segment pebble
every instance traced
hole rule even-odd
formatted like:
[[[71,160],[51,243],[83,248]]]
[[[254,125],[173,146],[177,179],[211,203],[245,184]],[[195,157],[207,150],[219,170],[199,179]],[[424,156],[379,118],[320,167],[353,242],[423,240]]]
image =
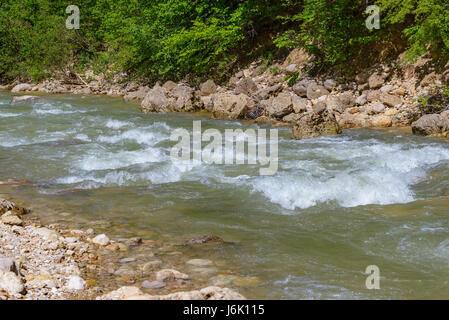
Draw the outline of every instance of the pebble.
[[[67,286],[66,286],[68,290],[82,290],[85,288],[86,284],[86,282],[81,277],[77,276],[70,276],[68,280]]]
[[[154,281],[150,281],[146,280],[142,283],[142,287],[144,288],[151,289],[161,289],[165,287],[167,285],[162,281],[158,280]]]
[[[109,244],[110,243],[110,239],[104,234],[100,234],[93,238],[92,241],[93,243],[101,246],[105,246]]]

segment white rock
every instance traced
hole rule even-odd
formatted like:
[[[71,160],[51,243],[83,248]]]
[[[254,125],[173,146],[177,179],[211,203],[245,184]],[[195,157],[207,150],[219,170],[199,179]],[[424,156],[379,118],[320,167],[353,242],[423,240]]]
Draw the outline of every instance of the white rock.
[[[0,276],[0,290],[4,290],[8,292],[11,295],[15,295],[23,292],[24,290],[24,286],[21,279],[12,272],[7,272],[3,273]]]
[[[95,244],[102,246],[105,246],[109,244],[110,240],[105,234],[101,234],[93,238],[92,242]]]
[[[32,86],[29,84],[23,83],[15,86],[11,91],[13,93],[24,91],[30,91],[32,90]]]
[[[85,287],[86,283],[81,277],[77,276],[70,276],[67,284],[66,287],[69,290],[83,290]]]

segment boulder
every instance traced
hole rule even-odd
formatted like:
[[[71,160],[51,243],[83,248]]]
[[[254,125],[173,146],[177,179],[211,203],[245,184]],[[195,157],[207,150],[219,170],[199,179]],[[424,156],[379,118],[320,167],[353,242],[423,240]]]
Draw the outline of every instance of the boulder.
[[[168,92],[172,91],[177,85],[176,83],[170,80],[166,82],[165,82],[162,87]]]
[[[300,97],[295,94],[292,94],[291,96],[293,107],[294,112],[299,114],[307,111],[307,99],[303,98]]]
[[[303,115],[304,114],[291,113],[290,114],[282,118],[283,123],[284,122],[291,123],[295,123],[299,121],[299,120]]]
[[[235,92],[238,94],[243,94],[249,96],[250,96],[258,90],[257,86],[253,80],[250,78],[246,77],[242,79],[236,84]]]
[[[41,99],[40,97],[36,96],[24,95],[26,96],[16,96],[12,99],[11,103],[16,103],[27,102]]]
[[[367,83],[368,79],[370,76],[370,75],[367,71],[360,73],[356,75],[355,79],[356,81],[359,85],[363,85],[363,84]]]
[[[416,121],[412,123],[412,131],[414,134],[425,135],[429,135],[441,133],[449,131],[449,119],[439,114],[427,114],[422,117]]]
[[[217,87],[213,80],[207,80],[207,81],[201,84],[199,88],[200,90],[200,94],[203,96],[207,96],[216,93],[217,89]]]
[[[261,116],[263,115],[264,111],[264,107],[260,106],[255,106],[257,107],[254,107],[249,110],[248,111],[245,116],[245,119],[252,120],[256,119]]]
[[[324,87],[328,90],[331,91],[337,86],[337,82],[335,80],[329,79],[323,82],[325,83],[323,83]]]
[[[377,73],[373,73],[368,79],[368,83],[370,88],[373,89],[377,89],[382,87],[384,83],[384,77],[381,75]]]
[[[324,86],[313,83],[307,87],[307,98],[311,100],[316,99],[317,99],[322,96],[330,94],[329,93],[329,92]]]
[[[12,87],[14,88],[10,91],[13,93],[15,93],[25,91],[32,91],[32,86],[30,84],[22,83]]]
[[[304,79],[295,84],[292,88],[293,92],[299,96],[302,97],[307,97],[307,87],[312,84],[315,84],[315,82]]]
[[[171,110],[171,106],[173,101],[169,100],[166,95],[167,93],[166,89],[156,85],[148,92],[141,104],[141,108],[143,112],[147,113],[148,112],[167,112]]]
[[[0,217],[0,221],[5,224],[15,226],[21,226],[23,225],[23,221],[17,216],[4,214],[4,215]]]
[[[264,100],[268,98],[272,95],[276,93],[282,89],[281,83],[280,85],[279,83],[272,86],[258,90],[256,94],[257,98],[261,99],[259,100]]]
[[[267,111],[268,116],[272,117],[273,118],[281,118],[290,113],[293,111],[293,106],[291,94],[288,92],[283,92],[273,99],[271,104],[268,106]]]
[[[123,97],[125,101],[129,102],[130,101],[143,101],[147,94],[150,89],[146,86],[142,86],[136,91],[129,92]]]
[[[182,84],[180,84],[175,87],[171,92],[171,96],[174,101],[171,108],[172,111],[178,111],[176,112],[185,111],[193,111],[195,107],[193,102],[194,98],[194,89]]]
[[[386,93],[383,93],[379,95],[379,100],[384,104],[390,107],[395,107],[402,103],[402,101],[400,97]]]
[[[383,112],[385,109],[385,105],[380,102],[373,102],[373,103],[368,106],[367,106],[366,110],[368,114],[377,114]]]
[[[240,118],[244,116],[248,108],[253,107],[254,103],[249,97],[244,94],[235,95],[227,93],[218,94],[214,99],[212,114],[214,118],[222,118],[226,119],[233,120]]]
[[[300,118],[293,128],[293,137],[296,139],[306,139],[313,138],[321,136],[338,134],[343,133],[337,122],[333,113],[326,108],[320,107],[309,113]]]
[[[377,115],[372,118],[371,121],[373,127],[382,127],[380,128],[390,127],[392,124],[391,118],[389,116],[383,115]]]

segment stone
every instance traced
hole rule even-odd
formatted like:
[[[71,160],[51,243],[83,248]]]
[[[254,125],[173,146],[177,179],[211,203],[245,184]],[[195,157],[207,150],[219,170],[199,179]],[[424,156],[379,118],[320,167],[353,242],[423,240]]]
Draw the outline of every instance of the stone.
[[[377,73],[373,73],[368,79],[368,82],[370,89],[376,89],[381,88],[384,83],[384,79],[381,75]]]
[[[162,261],[160,260],[155,260],[147,262],[140,266],[140,268],[142,271],[143,272],[148,272],[153,270],[157,268],[161,265],[162,265]]]
[[[9,295],[14,295],[23,294],[25,293],[25,289],[24,285],[22,281],[15,273],[11,272],[5,272],[1,271],[0,274],[0,291],[2,290],[6,291]]]
[[[168,92],[172,91],[177,85],[176,83],[170,80],[166,82],[165,82],[162,87]]]
[[[261,116],[263,115],[264,111],[264,107],[260,106],[255,106],[257,107],[254,107],[249,110],[248,111],[245,116],[246,119],[252,120],[256,119]]]
[[[412,123],[412,133],[420,135],[429,135],[441,133],[449,131],[449,119],[439,114],[427,114],[422,117],[416,121]]]
[[[368,80],[370,76],[370,75],[367,71],[360,73],[356,75],[355,79],[358,84],[361,85],[365,84]]]
[[[330,94],[329,93],[329,91],[323,86],[313,83],[307,87],[307,98],[311,100],[316,99],[317,99],[322,96]]]
[[[307,111],[307,99],[303,98],[300,97],[295,94],[292,94],[291,97],[292,102],[293,106],[293,111],[296,113],[302,113]]]
[[[370,114],[377,114],[383,112],[385,109],[385,105],[380,102],[374,102],[368,106],[367,109],[367,113]]]
[[[214,100],[214,104],[212,114],[214,118],[222,118],[231,120],[235,120],[244,117],[246,110],[254,105],[253,101],[249,97],[244,94],[235,95],[227,93],[223,93],[216,96]]]
[[[151,281],[145,280],[142,284],[141,286],[144,288],[149,289],[161,289],[165,287],[166,286],[165,282],[159,280]]]
[[[29,274],[24,278],[26,279],[26,283],[28,287],[37,288],[41,289],[42,288],[55,288],[59,286],[58,282],[55,278],[50,275],[46,274]]]
[[[281,118],[286,115],[292,112],[293,110],[293,105],[291,96],[289,92],[281,92],[278,96],[273,99],[271,104],[268,106],[267,111],[268,116],[275,118]]]
[[[69,277],[66,287],[69,290],[76,290],[76,291],[85,289],[86,283],[81,277],[72,275],[72,276]]]
[[[213,265],[213,262],[211,260],[203,259],[191,259],[186,262],[187,264],[199,267],[205,267]]]
[[[168,112],[171,110],[170,106],[174,102],[167,98],[166,94],[167,92],[165,89],[157,85],[148,92],[141,104],[141,108],[143,112],[147,113],[148,112]]]
[[[18,226],[22,226],[23,225],[23,221],[17,216],[11,215],[3,215],[0,219],[1,222],[8,225]]]
[[[213,80],[207,80],[207,81],[201,84],[199,88],[200,90],[200,94],[203,96],[207,96],[216,93],[217,89],[217,87]]]
[[[289,64],[285,69],[285,73],[289,75],[293,75],[299,72],[298,68],[296,64],[292,63],[293,64]]]
[[[223,243],[223,239],[220,238],[220,237],[213,235],[203,235],[205,236],[201,236],[193,238],[187,241],[187,244],[190,245],[206,244],[211,243]]]
[[[374,116],[371,120],[372,125],[375,127],[390,127],[392,123],[391,118],[387,116],[383,115],[376,115],[378,116]]]
[[[381,93],[379,90],[371,90],[366,92],[366,98],[368,102],[372,102],[378,100]]]
[[[402,99],[400,97],[386,93],[382,93],[381,95],[380,93],[379,99],[382,103],[390,107],[395,107],[402,103]]]
[[[11,102],[12,103],[16,103],[27,102],[41,99],[40,97],[36,96],[24,95],[26,96],[14,96]]]
[[[12,87],[14,88],[10,91],[13,93],[15,93],[25,91],[30,91],[32,90],[32,86],[30,84],[22,83]]]
[[[342,133],[341,129],[338,124],[333,113],[326,109],[319,108],[317,110],[304,115],[296,124],[293,128],[293,137],[296,139],[308,139],[317,137],[322,136],[338,134]]]
[[[19,275],[19,270],[18,265],[15,261],[14,259],[6,257],[0,257],[0,270],[4,272],[12,272],[16,274],[17,275]]]
[[[304,115],[302,114],[292,113],[282,118],[282,121],[285,122],[291,123],[295,123]]]
[[[162,269],[156,273],[156,280],[165,281],[173,280],[178,279],[186,280],[190,278],[189,277],[187,274],[185,274],[173,269]]]
[[[128,102],[133,101],[143,101],[145,98],[147,94],[150,89],[149,88],[145,86],[146,87],[139,87],[139,89],[137,91],[129,92],[123,97],[124,100]]]
[[[242,79],[236,84],[235,92],[238,94],[243,94],[249,96],[250,96],[258,90],[257,86],[253,80],[250,78],[246,77]]]
[[[10,210],[13,215],[22,215],[28,213],[28,210],[24,208],[17,206],[15,203],[5,199],[0,199],[0,214],[2,214]]]
[[[260,89],[256,94],[260,100],[264,100],[269,98],[272,95],[280,91],[282,88],[281,83],[280,85],[279,83],[272,86],[270,86],[266,88]]]
[[[104,234],[100,234],[93,238],[92,241],[93,243],[102,246],[106,246],[110,243],[110,239]]]
[[[328,98],[325,103],[326,103],[326,107],[334,112],[343,113],[344,111],[343,104],[340,99],[339,97],[332,96]]]
[[[337,82],[335,80],[329,79],[323,82],[325,83],[323,83],[324,87],[328,90],[331,91],[337,86]]]
[[[58,235],[56,231],[48,229],[49,228],[41,227],[43,228],[38,228],[34,229],[32,233],[41,237],[46,240],[56,240],[58,237]]]
[[[315,82],[304,79],[300,81],[298,81],[294,86],[293,84],[292,90],[295,94],[301,97],[307,97],[307,87],[312,84],[315,84]]]
[[[355,103],[356,104],[360,106],[361,106],[367,103],[367,96],[364,94],[360,95],[360,96],[356,98]]]
[[[126,286],[118,289],[114,291],[112,291],[100,297],[97,297],[97,300],[123,300],[129,297],[143,295],[143,293],[138,287],[130,286]]]

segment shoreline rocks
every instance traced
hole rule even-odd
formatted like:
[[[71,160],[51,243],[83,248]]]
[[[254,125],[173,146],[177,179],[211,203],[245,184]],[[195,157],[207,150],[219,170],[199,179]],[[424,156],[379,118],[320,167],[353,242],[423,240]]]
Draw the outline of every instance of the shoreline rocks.
[[[158,300],[179,299],[239,299],[244,298],[240,294],[227,288],[207,287],[212,282],[196,279],[200,274],[191,268],[192,275],[173,269],[179,263],[179,252],[166,252],[167,246],[156,241],[137,238],[111,240],[106,234],[92,235],[93,231],[65,230],[55,225],[44,227],[32,222],[26,215],[29,211],[8,200],[0,199],[0,211],[9,210],[1,214],[1,218],[15,217],[21,220],[21,224],[0,222],[0,300],[9,299],[55,300],[68,299],[152,299]],[[191,259],[185,259],[184,264],[191,267],[207,267],[213,265],[212,261],[205,259]],[[195,243],[219,242],[218,236],[199,237]],[[121,287],[126,283],[134,283],[143,277],[148,280],[140,280],[142,291],[137,287]],[[163,261],[155,257],[155,251],[162,255]],[[160,295],[152,294],[156,290],[164,293]]]

